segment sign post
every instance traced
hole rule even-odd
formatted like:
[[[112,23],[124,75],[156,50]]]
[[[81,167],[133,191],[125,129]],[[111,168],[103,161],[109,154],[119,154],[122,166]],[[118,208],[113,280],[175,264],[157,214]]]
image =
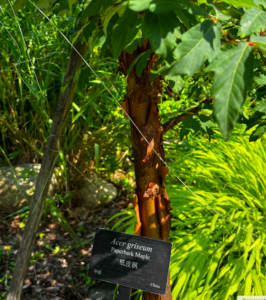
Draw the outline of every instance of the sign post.
[[[166,291],[170,260],[171,255],[172,243],[164,241],[122,233],[98,228],[95,234],[94,242],[88,275],[95,279],[120,285],[118,300],[130,299],[130,294],[131,288],[137,289],[156,294],[165,295]]]
[[[131,289],[127,287],[125,287],[120,285],[119,288],[119,293],[117,297],[117,300],[128,300],[130,299]]]

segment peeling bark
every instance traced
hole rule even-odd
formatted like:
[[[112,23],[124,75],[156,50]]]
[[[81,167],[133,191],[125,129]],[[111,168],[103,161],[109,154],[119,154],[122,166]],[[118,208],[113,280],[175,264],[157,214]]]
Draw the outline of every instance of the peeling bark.
[[[159,111],[158,108],[159,98],[158,94],[162,91],[162,85],[158,75],[154,80],[153,84],[150,83],[150,73],[159,57],[152,53],[140,78],[137,76],[135,66],[128,76],[128,80],[127,95],[122,105],[150,144],[148,144],[135,127],[131,123],[131,140],[133,148],[134,162],[136,181],[136,194],[133,199],[133,203],[137,218],[137,223],[135,227],[135,234],[157,239],[168,241],[169,237],[171,217],[170,210],[170,202],[164,186],[164,181],[167,174],[168,170],[152,149],[156,150],[163,160],[165,156],[162,144],[163,134],[163,129],[160,123]],[[120,66],[119,70],[126,75],[131,63],[138,54],[151,49],[150,45],[146,40],[141,47],[140,47],[131,55],[123,51],[119,59]],[[168,280],[167,292],[165,296],[155,295],[150,293],[146,293],[146,300],[172,300],[170,286],[170,281]]]

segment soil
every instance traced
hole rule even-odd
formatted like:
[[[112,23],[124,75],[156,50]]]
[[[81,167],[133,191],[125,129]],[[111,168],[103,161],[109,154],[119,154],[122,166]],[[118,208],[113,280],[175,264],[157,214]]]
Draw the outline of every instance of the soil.
[[[83,245],[76,246],[72,237],[50,214],[44,218],[39,226],[39,234],[36,238],[36,242],[33,250],[31,259],[25,279],[22,293],[21,300],[31,300],[40,299],[44,300],[57,299],[73,300],[88,299],[88,295],[91,288],[102,283],[93,281],[87,277],[87,272],[90,261],[94,233],[97,227],[104,228],[107,221],[110,217],[120,212],[129,206],[131,202],[128,194],[124,191],[119,190],[117,199],[113,202],[109,203],[106,207],[98,209],[94,211],[89,211],[81,207],[76,207],[75,209],[61,208],[60,209],[79,238]],[[4,215],[0,215],[0,299],[4,299],[7,293],[24,229],[20,227],[24,219],[19,215],[13,216],[8,218]],[[111,228],[117,219],[107,225]]]

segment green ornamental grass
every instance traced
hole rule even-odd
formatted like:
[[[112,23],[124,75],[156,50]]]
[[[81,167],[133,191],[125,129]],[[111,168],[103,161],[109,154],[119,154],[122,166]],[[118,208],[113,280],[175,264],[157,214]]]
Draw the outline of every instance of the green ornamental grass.
[[[265,216],[266,200],[265,186],[266,152],[266,143],[259,141],[251,143],[245,138],[240,136],[227,142],[219,140],[211,144],[199,143],[200,150],[196,150],[181,158],[177,158],[173,166],[175,172],[189,183],[192,190],[199,197],[196,197],[182,185],[169,185],[168,193],[172,200],[173,215],[171,240],[173,244],[173,250],[170,270],[173,292],[173,299],[180,299],[184,300],[193,299],[197,300],[204,299],[220,300],[235,299],[237,295],[266,295],[266,246],[265,242],[266,232],[266,220]],[[217,214],[205,205],[207,204],[218,212]],[[243,230],[233,224],[238,225],[249,232]],[[253,236],[252,233],[260,237]]]

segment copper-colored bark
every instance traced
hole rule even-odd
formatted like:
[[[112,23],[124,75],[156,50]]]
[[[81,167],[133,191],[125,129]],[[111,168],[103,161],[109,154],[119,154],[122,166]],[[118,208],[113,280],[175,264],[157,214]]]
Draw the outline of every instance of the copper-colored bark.
[[[159,98],[158,94],[161,92],[162,85],[158,76],[154,80],[153,84],[150,83],[150,73],[159,57],[153,53],[152,54],[140,78],[137,76],[135,66],[128,76],[128,80],[127,95],[123,105],[129,115],[144,135],[150,144],[147,143],[135,127],[131,123],[131,136],[133,149],[136,180],[137,187],[136,194],[133,199],[134,208],[136,213],[138,222],[135,228],[135,234],[157,239],[168,240],[170,229],[170,220],[171,218],[169,200],[163,183],[167,173],[167,169],[152,149],[154,148],[159,155],[164,159],[164,152],[162,144],[163,130],[160,121],[158,108]],[[146,40],[141,47],[140,47],[131,55],[123,51],[119,59],[120,65],[120,71],[127,75],[127,71],[135,57],[140,53],[151,49],[149,44]],[[146,300],[168,300],[172,299],[169,281],[168,280],[167,294],[162,296],[146,293]]]

